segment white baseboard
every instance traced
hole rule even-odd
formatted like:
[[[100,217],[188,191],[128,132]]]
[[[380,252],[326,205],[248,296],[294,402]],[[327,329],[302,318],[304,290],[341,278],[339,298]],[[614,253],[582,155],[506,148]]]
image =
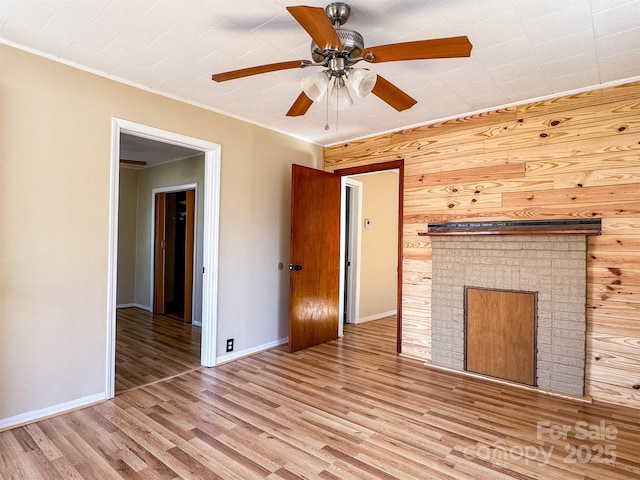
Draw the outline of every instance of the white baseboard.
[[[6,418],[0,418],[0,431],[5,430],[44,419],[53,416],[93,404],[107,399],[106,393],[102,392],[48,407],[41,409],[23,413]]]
[[[253,348],[226,353],[222,355],[217,356],[216,365],[224,363],[264,351],[277,347],[284,344],[288,343],[288,337],[264,344]]]
[[[355,323],[357,324],[364,323],[388,317],[397,314],[397,310],[393,310],[376,314],[365,317],[359,318]]]
[[[152,308],[148,306],[135,303],[129,303],[127,304],[122,304],[116,305],[117,310],[118,309],[125,308],[137,308],[150,312],[152,312]]]

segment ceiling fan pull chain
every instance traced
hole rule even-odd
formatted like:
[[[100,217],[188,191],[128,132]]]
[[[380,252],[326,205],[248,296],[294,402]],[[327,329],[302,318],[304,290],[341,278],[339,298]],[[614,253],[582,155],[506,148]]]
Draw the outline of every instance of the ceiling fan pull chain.
[[[325,94],[326,100],[326,105],[325,124],[324,129],[326,131],[330,129],[329,122],[329,96],[330,98],[329,91],[329,87],[331,83],[332,82],[327,82],[326,90]]]

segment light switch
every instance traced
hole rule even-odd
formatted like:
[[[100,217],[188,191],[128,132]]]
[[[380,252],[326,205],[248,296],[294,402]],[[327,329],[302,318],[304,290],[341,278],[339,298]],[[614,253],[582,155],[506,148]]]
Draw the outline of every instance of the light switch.
[[[371,220],[369,219],[365,219],[364,222],[364,228],[370,228],[371,224]]]

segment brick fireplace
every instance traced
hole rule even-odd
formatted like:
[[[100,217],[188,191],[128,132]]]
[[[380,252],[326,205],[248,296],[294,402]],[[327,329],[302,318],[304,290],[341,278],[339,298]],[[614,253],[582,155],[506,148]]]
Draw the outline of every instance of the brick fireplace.
[[[586,314],[586,235],[598,234],[600,226],[599,221],[565,222],[509,222],[489,223],[439,224],[445,230],[429,225],[433,255],[432,312],[432,364],[459,370],[465,370],[465,287],[536,292],[535,368],[536,372],[534,385],[542,389],[574,396],[582,396],[584,392]]]

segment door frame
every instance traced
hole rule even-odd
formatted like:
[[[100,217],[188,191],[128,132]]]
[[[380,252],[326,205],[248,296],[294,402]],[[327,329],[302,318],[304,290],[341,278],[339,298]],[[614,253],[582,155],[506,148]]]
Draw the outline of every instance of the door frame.
[[[107,307],[105,355],[106,359],[105,386],[106,398],[113,398],[115,394],[115,354],[117,278],[119,178],[120,134],[127,134],[185,147],[202,152],[205,158],[205,166],[203,192],[204,201],[203,248],[203,284],[201,354],[201,364],[205,366],[216,366],[217,309],[218,297],[218,264],[219,236],[221,148],[219,144],[118,118],[112,116],[111,138],[110,192],[109,213],[109,239],[107,277]]]
[[[398,250],[397,287],[397,317],[396,350],[398,354],[402,353],[402,288],[403,266],[403,206],[404,184],[404,159],[400,159],[390,161],[345,168],[336,169],[332,172],[343,177],[365,173],[371,173],[397,169],[399,174],[398,193],[398,241],[397,246]],[[341,253],[341,282],[344,276],[344,252]],[[343,208],[342,212],[341,229],[344,229],[344,217],[345,213]],[[342,249],[344,247],[344,230],[341,234]],[[341,295],[341,308],[344,308],[343,295]],[[341,318],[345,314],[341,309],[340,314]],[[339,322],[340,329],[343,322]]]
[[[151,225],[152,223],[150,245],[152,245],[150,268],[150,304],[153,312],[156,299],[155,298],[155,267],[156,254],[155,239],[157,225],[156,212],[156,195],[160,193],[173,193],[190,190],[195,190],[195,202],[193,223],[194,227],[194,231],[197,231],[198,225],[197,221],[198,215],[197,205],[198,191],[198,183],[191,183],[189,184],[175,185],[171,186],[154,188],[152,189],[151,212]],[[194,261],[191,269],[192,275],[192,283],[190,303],[193,309],[195,290],[192,286],[195,285],[195,278],[196,270]],[[194,235],[193,242],[193,257],[197,249],[197,235]]]

